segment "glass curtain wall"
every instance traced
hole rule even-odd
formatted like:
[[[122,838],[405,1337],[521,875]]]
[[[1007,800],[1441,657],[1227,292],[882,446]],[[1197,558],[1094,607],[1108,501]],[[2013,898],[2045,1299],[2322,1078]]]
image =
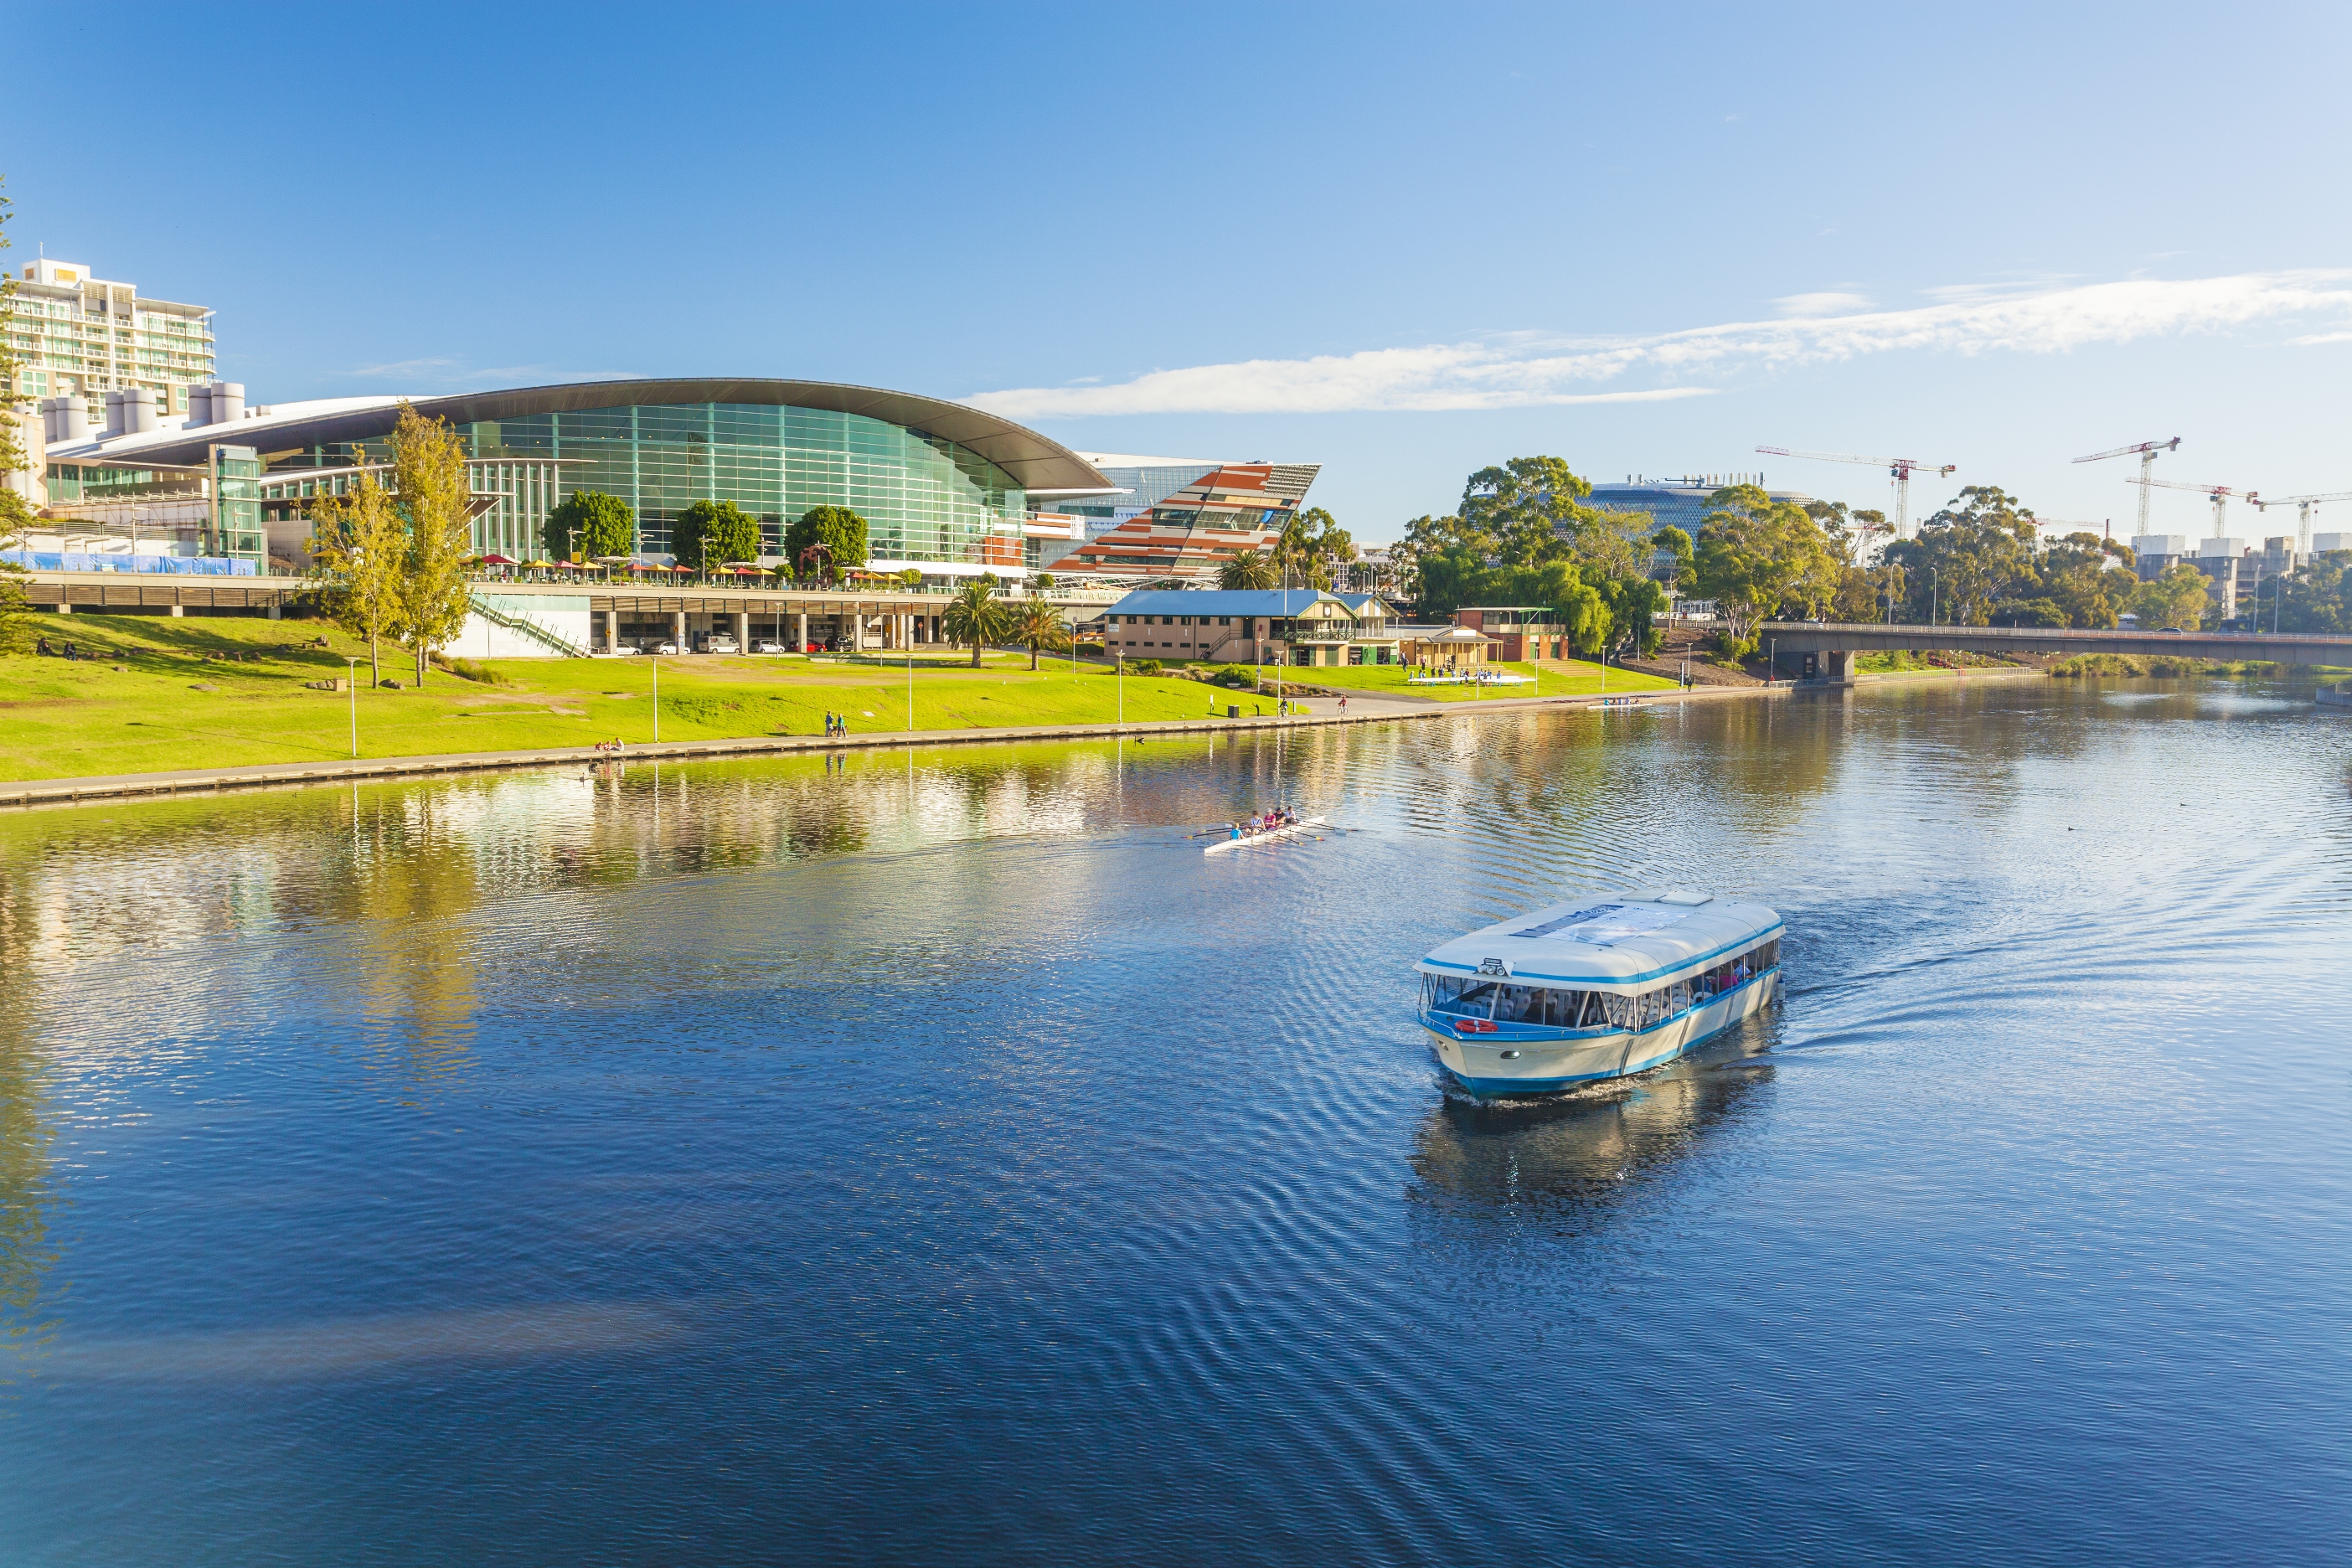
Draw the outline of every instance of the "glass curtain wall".
[[[856,510],[869,524],[869,553],[874,559],[975,564],[993,557],[986,540],[1011,541],[1017,553],[1026,495],[1006,472],[954,443],[880,420],[835,411],[755,405],[635,405],[541,415],[460,426],[474,458],[559,459],[555,499],[583,489],[610,492],[634,506],[639,518],[640,552],[668,553],[675,517],[698,500],[730,500],[760,522],[764,553],[780,554],[784,527],[813,507],[839,504]],[[515,545],[541,554],[536,539]]]

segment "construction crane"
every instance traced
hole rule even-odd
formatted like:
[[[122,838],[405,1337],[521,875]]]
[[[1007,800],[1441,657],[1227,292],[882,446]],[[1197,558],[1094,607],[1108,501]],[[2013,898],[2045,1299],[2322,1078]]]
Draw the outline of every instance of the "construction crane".
[[[2299,508],[2299,521],[2296,550],[2298,554],[2308,555],[2311,551],[2311,512],[2314,506],[2328,502],[2352,500],[2352,491],[2253,500],[2258,509],[2266,510],[2269,506],[2294,504]]]
[[[1895,520],[1893,529],[1895,539],[1907,540],[1912,537],[1907,520],[1907,486],[1913,471],[1933,471],[1938,479],[1956,471],[1956,465],[1927,463],[1907,458],[1883,458],[1854,455],[1819,453],[1761,446],[1754,449],[1759,453],[1808,459],[1834,461],[1887,468],[1896,485]]]
[[[2240,492],[2227,487],[2136,478],[2126,482],[2142,487],[2142,515],[2144,538],[2147,489],[2155,486],[2206,493],[2211,501],[2214,510],[2213,539],[2226,538],[2226,507],[2229,498],[2235,496],[2259,507],[2258,491]]]
[[[2152,482],[2151,468],[2157,456],[2178,449],[2181,437],[2175,437],[2168,440],[2147,441],[2073,459],[2075,464],[2093,462],[2135,454],[2140,458],[2140,473],[2138,482],[2145,486]],[[2147,489],[2143,488],[2140,500],[2138,536],[2148,534],[2148,497]]]

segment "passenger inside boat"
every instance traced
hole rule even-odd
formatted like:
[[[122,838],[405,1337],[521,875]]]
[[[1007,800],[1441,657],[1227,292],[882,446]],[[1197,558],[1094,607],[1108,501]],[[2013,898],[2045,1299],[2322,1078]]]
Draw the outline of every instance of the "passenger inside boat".
[[[1635,994],[1509,984],[1481,978],[1423,975],[1423,1007],[1430,1012],[1552,1028],[1647,1028],[1731,991],[1778,964],[1777,939],[1698,975]]]

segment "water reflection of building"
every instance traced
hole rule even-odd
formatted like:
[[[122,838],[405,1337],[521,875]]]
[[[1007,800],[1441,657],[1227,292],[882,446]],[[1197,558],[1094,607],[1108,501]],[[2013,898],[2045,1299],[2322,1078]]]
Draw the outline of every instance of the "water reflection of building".
[[[1547,1210],[1562,1218],[1618,1202],[1635,1180],[1676,1161],[1772,1076],[1769,1060],[1743,1056],[1737,1036],[1730,1042],[1649,1075],[1552,1100],[1483,1104],[1448,1095],[1423,1119],[1412,1154],[1416,1194],[1434,1204]]]

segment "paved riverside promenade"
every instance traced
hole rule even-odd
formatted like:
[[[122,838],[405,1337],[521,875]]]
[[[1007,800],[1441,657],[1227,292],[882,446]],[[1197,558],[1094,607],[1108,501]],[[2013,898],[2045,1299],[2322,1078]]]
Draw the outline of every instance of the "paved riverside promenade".
[[[1151,722],[1021,726],[932,731],[870,731],[830,738],[818,735],[768,735],[667,742],[628,742],[618,755],[619,762],[691,761],[765,755],[1034,741],[1224,735],[1557,708],[1651,706],[1788,694],[1791,686],[1720,687],[1677,690],[1444,702],[1433,700],[1349,695],[1348,713],[1339,714],[1335,699],[1311,699],[1313,710],[1289,717],[1260,716]],[[357,780],[577,765],[614,761],[614,753],[582,746],[259,764],[237,767],[0,783],[0,805],[33,805],[131,796],[210,793],[231,789],[280,787]]]

